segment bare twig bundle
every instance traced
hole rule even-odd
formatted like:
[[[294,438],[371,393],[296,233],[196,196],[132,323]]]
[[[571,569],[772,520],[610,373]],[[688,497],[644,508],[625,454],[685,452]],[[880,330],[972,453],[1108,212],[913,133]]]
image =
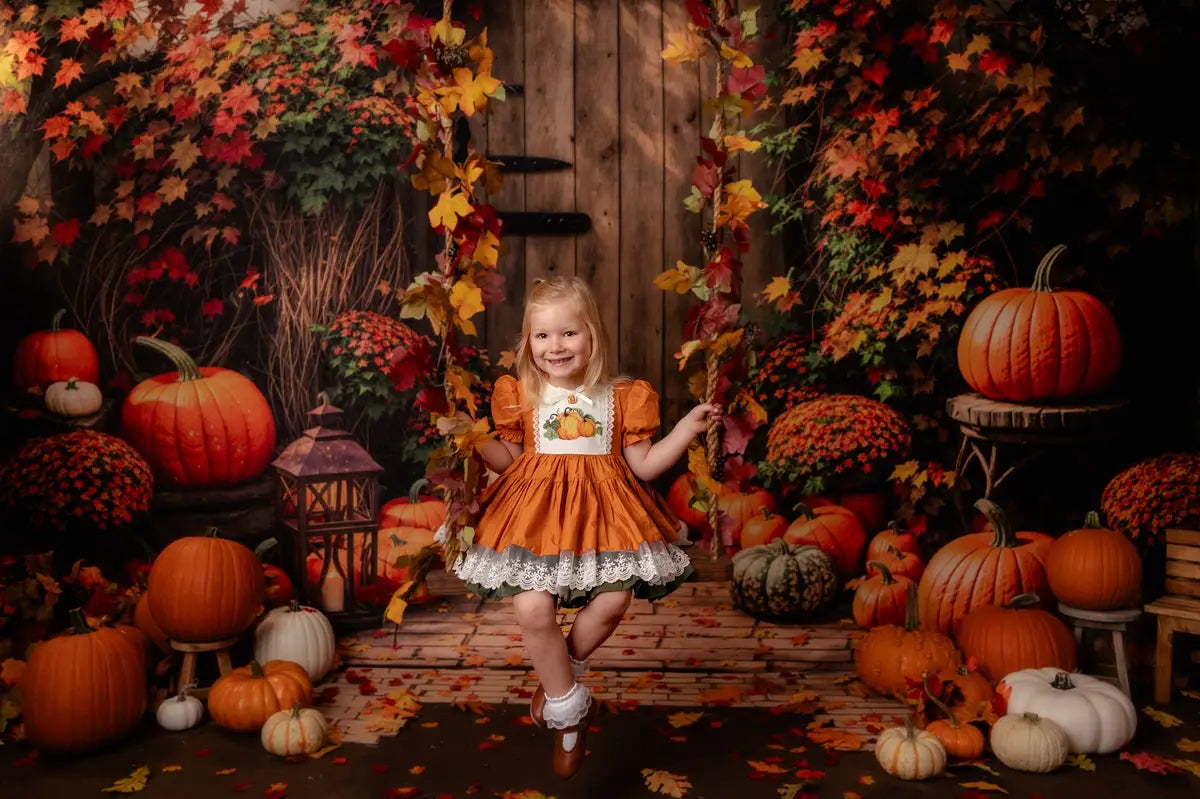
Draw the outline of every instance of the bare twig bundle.
[[[391,287],[408,284],[403,232],[404,216],[398,189],[384,184],[361,210],[348,210],[330,205],[317,216],[305,215],[273,196],[262,197],[255,202],[250,228],[263,262],[264,292],[274,296],[275,330],[264,333],[267,396],[275,411],[282,436],[295,437],[306,427],[306,412],[312,408],[321,389],[320,341],[312,326],[327,325],[340,314],[349,310],[394,311]]]

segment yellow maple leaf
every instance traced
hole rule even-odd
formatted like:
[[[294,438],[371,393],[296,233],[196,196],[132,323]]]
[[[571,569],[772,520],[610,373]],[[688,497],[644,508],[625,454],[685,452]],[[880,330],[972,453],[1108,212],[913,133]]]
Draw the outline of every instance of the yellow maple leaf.
[[[734,403],[743,407],[751,418],[761,424],[765,424],[768,419],[767,411],[746,391],[740,391]]]
[[[195,145],[190,138],[183,138],[175,143],[172,149],[170,159],[179,171],[185,172],[193,166],[200,156],[201,152],[200,148]]]
[[[752,140],[743,136],[732,135],[724,138],[725,149],[730,153],[741,151],[748,152],[753,152],[758,150],[761,146],[763,142],[756,140]]]
[[[668,715],[667,719],[672,727],[679,728],[690,726],[698,721],[705,714],[702,712],[677,712],[672,714]]]
[[[686,777],[661,770],[645,768],[641,771],[644,778],[646,787],[654,792],[677,798],[683,797],[692,787],[690,782]]]
[[[704,448],[698,444],[694,444],[689,448],[688,455],[688,471],[692,473],[700,484],[700,487],[709,484],[712,480]]]
[[[679,371],[683,371],[686,366],[687,362],[693,354],[705,348],[705,342],[698,340],[689,340],[682,344],[680,350],[675,356],[679,363]]]
[[[788,277],[784,276],[774,276],[760,294],[767,300],[773,302],[788,295],[791,291],[791,285]]]
[[[896,282],[901,285],[911,282],[919,275],[926,275],[938,266],[938,260],[932,249],[928,245],[914,244],[907,244],[899,247],[889,266],[890,270],[895,274]]]
[[[182,770],[182,766],[177,764],[173,764],[169,765],[166,765],[161,768],[162,773],[168,773],[177,772]]]
[[[1167,760],[1167,762],[1176,767],[1191,773],[1196,777],[1200,777],[1200,762],[1189,760]]]
[[[1086,771],[1096,771],[1096,764],[1085,754],[1073,754],[1068,756],[1067,760],[1065,761],[1067,765],[1073,766]]]
[[[476,330],[474,323],[470,321],[472,317],[484,309],[481,289],[468,279],[463,279],[455,282],[450,294],[450,303],[456,314],[455,324],[467,335],[476,335]]]
[[[432,194],[441,194],[445,192],[449,179],[454,176],[456,168],[453,161],[434,151],[426,154],[421,163],[421,171],[413,175],[411,183],[415,188],[428,191]]]
[[[676,265],[654,278],[653,285],[665,291],[673,291],[681,296],[693,290],[701,276],[701,271],[696,267],[689,265],[678,259]]]
[[[215,772],[219,776],[223,776],[235,774],[237,772],[237,768],[228,768],[222,769]]]
[[[38,213],[40,209],[40,204],[38,199],[27,195],[23,195],[17,204],[17,209],[20,214],[28,216],[33,215]]]
[[[682,33],[675,33],[670,36],[668,44],[660,53],[660,57],[670,63],[676,64],[689,62],[697,60],[702,56],[704,48],[704,41],[689,27]]]
[[[920,138],[915,130],[908,130],[900,131],[893,131],[883,138],[888,145],[886,152],[902,158],[920,147]]]
[[[979,54],[991,48],[990,37],[982,34],[975,34],[972,38],[965,51],[967,55],[972,55]]]
[[[498,362],[499,366],[503,369],[510,369],[515,365],[516,355],[514,351],[508,350],[503,350],[500,354]]]
[[[807,103],[814,99],[816,95],[816,87],[810,84],[798,86],[790,88],[785,92],[780,102],[784,106],[794,105],[800,103]]]
[[[111,786],[101,789],[101,792],[126,793],[139,792],[145,789],[150,770],[147,766],[143,766],[136,769],[127,777],[116,780]]]
[[[466,33],[465,28],[454,26],[449,17],[443,17],[433,26],[432,31],[431,40],[435,42],[440,41],[448,45],[461,45],[465,40]]]
[[[496,268],[498,261],[500,240],[489,231],[484,231],[477,243],[474,252],[474,256],[475,261],[488,268]]]
[[[188,182],[186,178],[172,175],[165,178],[160,185],[157,192],[167,205],[175,201],[184,199],[187,193]]]
[[[457,191],[441,194],[435,207],[428,212],[428,217],[431,225],[436,228],[441,227],[452,229],[457,225],[458,219],[471,213],[472,207],[466,196],[462,193]]]
[[[889,480],[902,481],[911,480],[919,468],[919,463],[915,460],[911,460],[896,466],[890,476]]]
[[[434,91],[442,97],[442,106],[447,115],[452,114],[456,108],[461,110],[465,115],[470,116],[486,107],[488,95],[494,93],[501,85],[501,81],[488,74],[477,74],[466,68],[456,68],[453,72],[455,82],[453,86],[440,87]]]
[[[1167,728],[1178,726],[1182,724],[1182,720],[1177,717],[1149,706],[1143,707],[1143,713],[1149,717],[1161,726]]]
[[[976,781],[978,782],[960,783],[962,787],[979,791],[992,791],[1007,794],[1008,791],[997,785],[988,782]]]
[[[970,56],[964,53],[951,53],[947,55],[947,64],[952,72],[967,70],[971,69],[971,61]]]
[[[1189,752],[1200,752],[1200,740],[1194,740],[1187,738],[1179,740],[1176,745],[1180,751]]]
[[[720,50],[721,57],[729,61],[733,67],[749,68],[753,66],[753,61],[748,54],[724,44],[722,44]]]
[[[47,222],[42,216],[21,218],[12,224],[14,231],[12,239],[13,243],[30,243],[36,245],[41,243],[49,234],[49,228]]]
[[[702,704],[729,704],[740,702],[743,697],[743,693],[742,689],[732,685],[724,684],[717,688],[701,693],[698,697],[698,701]]]
[[[794,57],[789,66],[790,69],[803,76],[808,72],[816,68],[826,60],[824,52],[819,49],[806,47],[797,49],[794,53]]]
[[[402,624],[404,614],[408,604],[406,600],[402,598],[404,594],[412,584],[411,579],[402,584],[393,594],[384,612],[384,618],[389,621],[397,625]]]

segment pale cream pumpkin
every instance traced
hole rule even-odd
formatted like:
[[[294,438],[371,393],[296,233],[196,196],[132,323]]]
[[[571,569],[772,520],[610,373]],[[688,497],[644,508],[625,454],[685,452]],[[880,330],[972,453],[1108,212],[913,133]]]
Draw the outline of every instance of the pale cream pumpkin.
[[[289,710],[283,710],[273,713],[263,725],[260,736],[264,749],[270,753],[285,757],[296,755],[309,754],[318,750],[324,745],[328,729],[326,719],[320,711],[310,708],[302,708],[297,704]]]
[[[1035,712],[1043,718],[1054,722],[1063,729],[1068,738],[1070,753],[1107,754],[1121,749],[1132,739],[1137,728],[1137,712],[1129,697],[1116,686],[1101,679],[1078,673],[1069,673],[1053,668],[1032,668],[1009,673],[1000,682],[996,690],[1006,701],[1008,714]]]
[[[99,387],[93,383],[72,377],[67,380],[52,383],[47,387],[44,397],[46,408],[52,412],[67,417],[79,417],[91,415],[101,408],[103,400]]]
[[[907,718],[905,726],[886,729],[880,734],[875,747],[875,755],[882,768],[889,774],[905,780],[922,780],[944,773],[947,759],[946,749],[940,740],[932,734],[923,730],[916,730]]]
[[[997,758],[1007,766],[1016,770],[1039,773],[1050,772],[1061,766],[1066,760],[1069,750],[1068,735],[1057,723],[1033,713],[1006,714],[993,725],[990,735],[990,745]]]
[[[261,663],[276,660],[291,661],[303,667],[314,684],[320,681],[333,667],[336,657],[336,645],[334,632],[328,618],[315,608],[301,605],[295,599],[285,606],[270,610],[255,629],[254,658]]]
[[[204,713],[203,705],[200,700],[188,694],[186,686],[180,690],[178,695],[161,702],[156,711],[156,719],[160,726],[169,731],[183,731],[196,726],[202,718]]]

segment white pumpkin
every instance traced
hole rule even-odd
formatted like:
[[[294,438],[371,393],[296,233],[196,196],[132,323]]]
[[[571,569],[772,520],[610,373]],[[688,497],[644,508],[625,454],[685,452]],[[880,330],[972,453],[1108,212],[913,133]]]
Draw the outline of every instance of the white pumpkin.
[[[989,742],[994,754],[1005,765],[1016,770],[1040,773],[1050,772],[1062,765],[1067,758],[1069,746],[1066,732],[1056,723],[1032,713],[1007,714],[996,721],[991,730]]]
[[[301,708],[298,703],[291,709],[278,711],[269,716],[261,730],[260,736],[263,747],[270,753],[282,756],[309,754],[318,750],[324,745],[327,733],[327,722],[321,711],[311,708]]]
[[[160,726],[171,731],[183,731],[196,726],[202,718],[204,713],[203,703],[195,697],[188,695],[186,686],[176,696],[161,702],[156,711],[156,719]]]
[[[1085,754],[1107,754],[1121,749],[1133,738],[1137,727],[1137,712],[1131,700],[1115,685],[1091,676],[1075,673],[1069,674],[1053,667],[1025,669],[1005,675],[996,691],[1007,698],[1007,713],[1035,713],[1058,724],[1067,734],[1070,752]]]
[[[336,655],[336,642],[331,623],[317,608],[301,605],[294,600],[287,606],[276,608],[267,613],[255,631],[254,659],[261,663],[277,660],[291,661],[303,667],[315,685],[334,667]]]
[[[51,383],[45,391],[44,400],[47,409],[62,416],[71,417],[87,416],[99,410],[104,402],[99,388],[95,384],[72,377],[67,380]]]
[[[905,727],[893,727],[883,731],[876,742],[875,755],[882,768],[888,773],[905,780],[921,780],[942,774],[945,770],[947,758],[945,747],[937,737],[924,730],[915,730],[907,718]]]

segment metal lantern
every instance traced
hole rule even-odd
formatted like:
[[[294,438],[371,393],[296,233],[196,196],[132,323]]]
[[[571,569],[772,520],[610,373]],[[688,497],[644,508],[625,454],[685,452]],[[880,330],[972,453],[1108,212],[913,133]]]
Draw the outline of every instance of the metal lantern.
[[[377,580],[380,465],[344,429],[340,429],[342,410],[321,399],[321,405],[307,412],[313,424],[284,450],[272,464],[276,477],[276,513],[291,555],[293,580],[301,601],[321,607],[335,626],[355,627],[379,624],[379,606],[365,601]],[[314,554],[320,567],[314,583],[309,579],[310,559]]]

